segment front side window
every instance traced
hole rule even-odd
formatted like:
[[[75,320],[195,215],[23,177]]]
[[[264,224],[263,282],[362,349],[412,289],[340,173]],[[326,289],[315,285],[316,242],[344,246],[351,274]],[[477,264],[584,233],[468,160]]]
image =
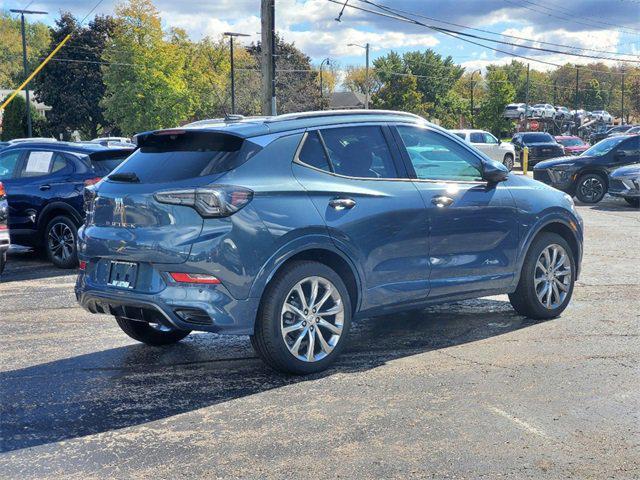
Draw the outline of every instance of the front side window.
[[[399,178],[398,173],[386,140],[380,126],[358,126],[356,127],[345,127],[325,129],[320,132],[325,143],[331,165],[335,173],[346,176],[361,178]]]
[[[469,151],[451,139],[439,133],[427,129],[411,126],[398,126],[397,130],[403,142],[418,179],[423,179],[453,181],[481,181],[481,161]]]
[[[499,143],[498,141],[492,134],[488,133],[484,133],[483,136],[484,134],[485,143],[491,144],[495,144]]]
[[[17,163],[21,155],[21,151],[11,151],[0,155],[0,180],[12,178]]]

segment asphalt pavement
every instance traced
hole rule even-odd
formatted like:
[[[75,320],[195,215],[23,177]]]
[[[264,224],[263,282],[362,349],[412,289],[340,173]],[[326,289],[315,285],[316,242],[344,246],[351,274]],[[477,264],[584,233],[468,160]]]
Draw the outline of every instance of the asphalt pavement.
[[[13,250],[0,289],[0,479],[177,478],[348,478],[640,479],[640,212],[611,197],[596,206],[578,206],[586,227],[584,267],[569,308],[557,319],[538,323],[516,315],[505,296],[458,302],[393,316],[355,321],[348,350],[330,371],[309,377],[290,377],[272,372],[257,359],[246,337],[224,337],[213,334],[193,334],[178,345],[152,348],[130,341],[109,316],[88,314],[77,306],[73,293],[74,272],[55,269],[31,251]]]

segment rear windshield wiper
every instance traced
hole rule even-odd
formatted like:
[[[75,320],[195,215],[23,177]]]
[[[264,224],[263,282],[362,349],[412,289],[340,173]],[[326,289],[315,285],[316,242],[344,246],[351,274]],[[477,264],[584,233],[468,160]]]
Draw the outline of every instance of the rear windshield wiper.
[[[135,173],[131,172],[120,172],[122,173],[117,173],[109,175],[108,178],[109,180],[121,182],[138,183],[140,182],[140,180]]]

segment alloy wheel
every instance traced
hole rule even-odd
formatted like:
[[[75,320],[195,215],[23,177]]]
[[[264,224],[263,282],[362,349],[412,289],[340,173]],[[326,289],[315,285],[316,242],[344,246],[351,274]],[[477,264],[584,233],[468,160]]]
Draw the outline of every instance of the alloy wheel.
[[[588,202],[595,202],[604,195],[604,186],[602,182],[598,177],[590,176],[583,181],[580,185],[580,192],[582,197]]]
[[[289,292],[281,310],[281,331],[282,337],[290,353],[299,360],[306,362],[315,362],[321,360],[331,353],[341,338],[344,322],[344,306],[340,293],[333,283],[325,278],[317,276],[311,276],[299,281]]]
[[[541,253],[535,265],[534,284],[536,295],[539,301],[546,309],[553,310],[561,306],[570,290],[571,286],[572,272],[570,259],[566,251],[561,245],[555,244],[550,244]]]
[[[73,254],[75,246],[75,240],[73,232],[69,226],[64,223],[60,222],[54,224],[50,229],[47,237],[49,250],[50,250],[52,257],[65,263]]]

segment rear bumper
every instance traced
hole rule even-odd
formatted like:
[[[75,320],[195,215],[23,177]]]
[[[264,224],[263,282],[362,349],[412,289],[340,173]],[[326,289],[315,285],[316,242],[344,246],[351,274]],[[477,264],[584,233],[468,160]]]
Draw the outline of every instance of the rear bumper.
[[[234,299],[222,285],[196,285],[168,284],[158,292],[152,293],[138,292],[115,287],[92,285],[86,273],[80,273],[75,288],[76,299],[82,307],[91,313],[109,314],[136,320],[161,324],[182,330],[192,330],[241,335],[253,334],[254,325],[259,302],[258,298],[249,298],[242,300]]]

